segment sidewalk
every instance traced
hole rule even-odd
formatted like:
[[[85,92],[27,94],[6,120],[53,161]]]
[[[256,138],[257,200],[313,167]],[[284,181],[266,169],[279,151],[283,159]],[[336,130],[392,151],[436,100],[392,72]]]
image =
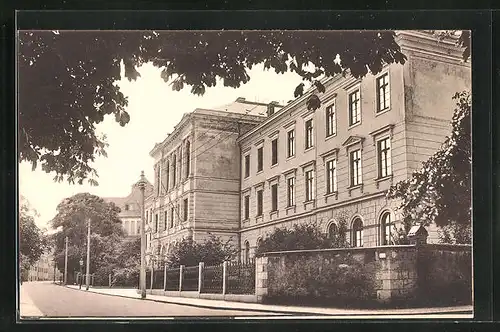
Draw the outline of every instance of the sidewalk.
[[[270,305],[254,303],[232,302],[227,301],[165,296],[147,294],[146,299],[147,300],[172,304],[185,305],[213,309],[220,309],[244,311],[257,311],[271,313],[279,313],[289,315],[340,316],[343,320],[347,316],[352,316],[356,318],[374,318],[373,315],[378,316],[383,319],[392,318],[461,318],[473,318],[472,311],[472,306],[449,307],[427,308],[399,309],[382,309],[381,310],[330,308],[293,306],[275,305]],[[140,294],[138,294],[136,289],[89,288],[89,292],[129,298],[140,299]],[[69,285],[66,287],[78,290],[78,286]],[[83,286],[82,291],[85,291]]]
[[[43,317],[44,315],[35,305],[32,300],[27,293],[22,284],[20,287],[20,292],[19,297],[20,295],[19,310],[21,319],[28,319],[34,317]]]

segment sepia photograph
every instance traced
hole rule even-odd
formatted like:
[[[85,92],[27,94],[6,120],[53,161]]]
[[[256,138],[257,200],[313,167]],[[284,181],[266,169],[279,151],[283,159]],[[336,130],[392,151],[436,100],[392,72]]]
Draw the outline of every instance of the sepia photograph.
[[[472,102],[471,31],[463,30],[17,30],[16,41],[18,192],[18,318],[22,321],[52,319],[135,319],[212,318],[243,319],[472,319],[473,309],[471,106]]]

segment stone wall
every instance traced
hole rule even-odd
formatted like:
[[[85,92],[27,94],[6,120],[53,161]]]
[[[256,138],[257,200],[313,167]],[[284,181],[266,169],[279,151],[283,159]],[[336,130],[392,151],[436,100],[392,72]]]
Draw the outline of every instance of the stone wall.
[[[327,264],[339,264],[339,258],[350,257],[362,264],[362,272],[371,283],[372,292],[360,301],[410,305],[416,304],[437,305],[470,304],[472,300],[472,285],[471,250],[470,246],[458,245],[428,245],[414,245],[337,249],[291,251],[285,252],[266,253],[256,259],[256,293],[258,302],[266,302],[273,299],[279,287],[277,283],[283,283],[282,273],[283,269],[290,268],[297,259],[302,258],[323,260]],[[318,296],[318,303],[322,300]]]

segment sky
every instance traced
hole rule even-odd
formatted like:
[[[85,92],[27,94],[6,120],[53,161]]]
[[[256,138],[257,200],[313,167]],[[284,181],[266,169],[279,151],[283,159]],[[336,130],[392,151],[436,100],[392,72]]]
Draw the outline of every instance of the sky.
[[[117,83],[129,102],[127,110],[131,118],[126,126],[122,127],[114,120],[114,116],[108,115],[103,122],[96,126],[96,132],[106,134],[109,145],[107,149],[108,158],[98,156],[93,164],[98,173],[99,186],[94,187],[87,184],[79,185],[71,185],[66,182],[53,182],[54,173],[46,173],[39,168],[33,171],[30,163],[22,162],[19,166],[19,194],[25,197],[32,208],[39,212],[35,220],[40,228],[49,228],[47,223],[56,215],[56,208],[61,200],[81,192],[87,192],[103,197],[124,197],[128,195],[133,184],[138,181],[143,169],[149,182],[153,182],[153,159],[148,155],[156,143],[161,142],[180,120],[184,113],[192,112],[196,108],[211,108],[234,102],[239,96],[251,101],[266,102],[277,101],[283,104],[290,100],[294,99],[293,94],[295,88],[301,81],[299,76],[291,73],[277,74],[272,71],[263,70],[263,66],[257,66],[248,72],[251,78],[249,82],[237,88],[224,87],[220,81],[215,87],[208,88],[203,96],[197,96],[190,93],[190,88],[186,87],[177,93],[160,76],[160,70],[148,63],[137,69],[141,75],[136,81],[129,82],[125,77]]]

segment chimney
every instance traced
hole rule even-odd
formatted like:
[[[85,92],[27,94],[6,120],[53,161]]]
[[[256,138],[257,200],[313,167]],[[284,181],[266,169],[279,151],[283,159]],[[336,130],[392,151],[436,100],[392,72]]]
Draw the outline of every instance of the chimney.
[[[267,105],[267,115],[269,116],[275,113],[275,106],[279,105],[280,104],[276,101],[273,101]]]

